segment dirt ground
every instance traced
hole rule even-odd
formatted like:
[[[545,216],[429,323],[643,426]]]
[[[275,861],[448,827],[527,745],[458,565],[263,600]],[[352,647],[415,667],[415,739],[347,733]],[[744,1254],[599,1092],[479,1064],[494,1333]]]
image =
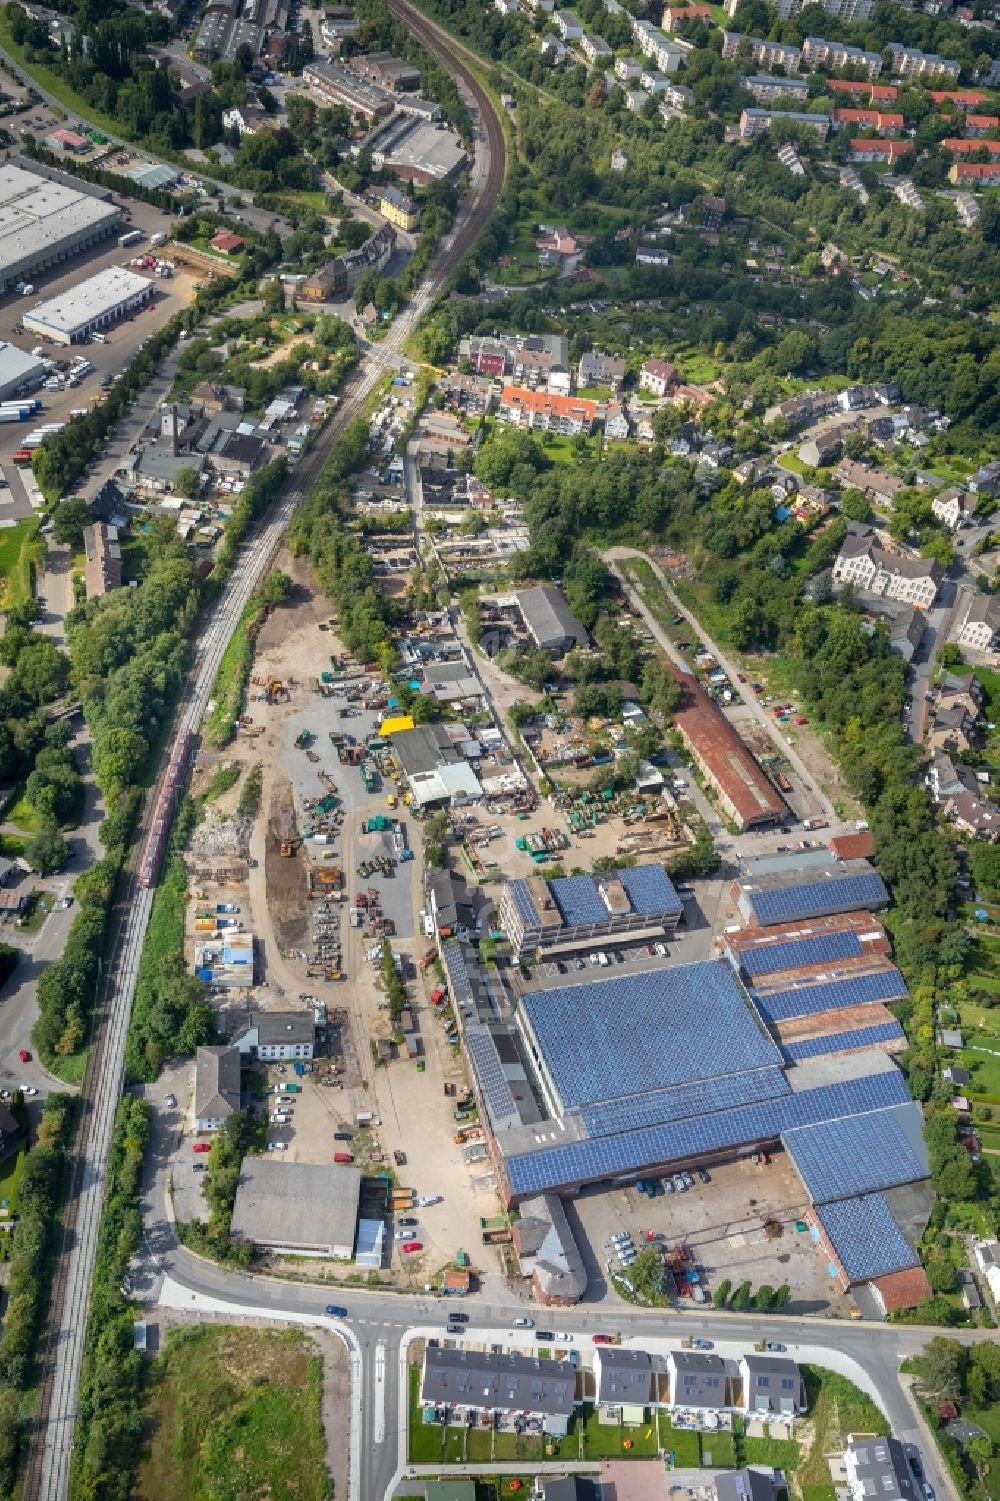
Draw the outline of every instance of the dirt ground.
[[[579,1237],[592,1279],[587,1298],[615,1297],[606,1276],[607,1242],[616,1231],[629,1230],[638,1247],[651,1229],[669,1244],[686,1241],[695,1265],[704,1272],[708,1296],[727,1277],[735,1286],[748,1279],[754,1286],[789,1284],[791,1312],[847,1312],[852,1302],[839,1293],[827,1274],[825,1256],[808,1234],[794,1230],[809,1202],[790,1160],[779,1152],[764,1166],[755,1166],[749,1158],[711,1167],[707,1186],[697,1179],[690,1191],[649,1199],[630,1188],[585,1192],[566,1206],[582,1233]]]
[[[285,951],[304,947],[308,940],[308,882],[305,861],[296,857],[284,857],[280,854],[281,842],[294,839],[296,831],[296,818],[291,781],[277,775],[271,785],[267,814],[267,829],[265,847],[265,875],[268,909],[279,949]]]

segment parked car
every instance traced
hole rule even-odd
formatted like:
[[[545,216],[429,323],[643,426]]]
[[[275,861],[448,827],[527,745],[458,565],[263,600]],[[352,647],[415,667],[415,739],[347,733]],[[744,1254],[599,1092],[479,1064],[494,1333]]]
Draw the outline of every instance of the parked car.
[[[267,1151],[283,1151],[287,1149],[287,1142],[269,1141],[267,1144]]]
[[[766,1348],[769,1352],[780,1353],[784,1353],[787,1348],[785,1344],[775,1341],[767,1341]]]
[[[700,1181],[704,1184],[708,1184],[711,1180],[710,1175],[704,1168],[698,1168],[697,1170]]]
[[[713,1341],[703,1338],[696,1338],[692,1340],[692,1348],[702,1350],[711,1350],[713,1347]]]
[[[193,1151],[196,1153],[208,1153],[211,1149],[210,1143],[198,1141],[193,1144]]]
[[[416,1240],[402,1242],[401,1251],[405,1254],[410,1254],[419,1251],[423,1249],[421,1242]]]
[[[470,1321],[470,1316],[461,1312],[451,1312],[449,1316],[452,1322],[456,1322],[466,1324]]]
[[[459,1335],[463,1334],[465,1332],[462,1325],[453,1322],[446,1325],[446,1332],[450,1334]]]
[[[418,1221],[415,1217],[404,1216],[399,1219],[398,1223],[400,1227],[411,1228],[416,1228]]]
[[[334,1133],[334,1140],[343,1141],[349,1141],[353,1140],[353,1133],[349,1131],[338,1131]]]
[[[165,1096],[164,1103],[167,1108],[174,1108],[177,1104],[176,1096],[171,1093],[169,1093]]]
[[[348,1317],[348,1310],[344,1307],[337,1305],[327,1305],[325,1309],[325,1314],[330,1317],[340,1318],[344,1318]]]
[[[19,1049],[19,1058],[22,1063],[26,1063],[31,1061],[31,1053],[26,1049]]]
[[[203,1172],[207,1171],[207,1167],[204,1163],[199,1162],[192,1164],[192,1170],[195,1172]]]
[[[596,1333],[592,1335],[592,1342],[596,1345],[609,1345],[613,1343],[613,1337],[608,1334],[598,1334]]]
[[[534,1328],[534,1319],[524,1316],[513,1319],[513,1326],[516,1328]]]
[[[555,1332],[547,1330],[535,1330],[535,1339],[539,1341],[551,1342],[555,1340]]]
[[[37,1088],[33,1086],[21,1086],[21,1093],[26,1097],[35,1097],[38,1093]]]

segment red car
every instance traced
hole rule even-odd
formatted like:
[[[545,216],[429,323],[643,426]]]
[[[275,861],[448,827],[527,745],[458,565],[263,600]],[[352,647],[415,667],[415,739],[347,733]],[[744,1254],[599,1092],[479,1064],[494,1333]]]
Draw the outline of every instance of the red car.
[[[746,683],[747,679],[746,675],[741,673],[737,673],[737,678],[740,683]]]
[[[211,1145],[207,1142],[197,1142],[193,1144],[193,1151],[196,1153],[208,1153],[211,1149]]]
[[[613,1343],[613,1337],[608,1334],[595,1334],[592,1337],[592,1342],[596,1345],[609,1345]]]
[[[404,1242],[401,1247],[402,1252],[407,1254],[419,1251],[423,1249],[421,1242],[414,1240]]]
[[[22,1063],[27,1063],[31,1061],[31,1054],[29,1050],[22,1048],[19,1052],[19,1058]]]

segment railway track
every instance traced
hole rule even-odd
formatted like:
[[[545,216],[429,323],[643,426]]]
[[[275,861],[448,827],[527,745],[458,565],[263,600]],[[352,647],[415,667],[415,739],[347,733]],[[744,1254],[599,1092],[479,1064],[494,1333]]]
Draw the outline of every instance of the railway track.
[[[222,657],[251,594],[269,569],[296,508],[318,478],[335,441],[363,410],[386,369],[386,357],[400,353],[420,318],[486,226],[499,198],[506,167],[506,142],[495,107],[465,60],[473,55],[404,0],[389,0],[390,8],[460,80],[471,103],[488,152],[485,174],[474,186],[472,199],[414,297],[380,347],[381,355],[359,365],[325,434],[291,475],[285,492],[241,549],[237,565],[221,597],[202,625],[194,667],[175,714],[174,731],[162,758],[115,911],[108,959],[81,1098],[81,1117],[75,1144],[61,1246],[55,1268],[28,1459],[22,1491],[23,1501],[63,1501],[69,1491],[85,1333],[114,1119],[123,1084],[125,1040],[154,892],[140,885],[138,868],[169,762],[180,736],[197,733],[211,694]]]

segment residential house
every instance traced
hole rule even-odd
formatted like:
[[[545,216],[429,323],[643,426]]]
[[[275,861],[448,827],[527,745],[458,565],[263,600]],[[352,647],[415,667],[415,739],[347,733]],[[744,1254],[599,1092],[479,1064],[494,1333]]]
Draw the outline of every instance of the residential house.
[[[925,53],[916,48],[904,46],[898,43],[888,43],[892,73],[901,77],[918,77],[944,74],[958,81],[962,65],[957,61],[944,58],[937,54]]]
[[[891,1437],[849,1434],[844,1454],[844,1468],[852,1501],[872,1501],[873,1496],[882,1501],[916,1501],[918,1491],[906,1453],[899,1441]]]
[[[580,44],[581,50],[591,64],[595,66],[603,63],[613,56],[613,50],[600,36],[593,33],[585,33],[581,39]]]
[[[886,112],[876,109],[866,108],[836,107],[833,112],[833,127],[836,131],[846,126],[862,130],[873,130],[888,136],[898,135],[904,129],[904,116],[898,112]]]
[[[799,448],[798,455],[802,462],[813,467],[827,466],[833,463],[840,453],[845,439],[853,429],[853,423],[834,423],[819,432]]]
[[[957,162],[949,169],[948,176],[950,182],[955,185],[966,185],[970,187],[994,187],[1000,185],[1000,162],[973,163],[965,162]]]
[[[553,66],[558,66],[562,64],[568,55],[568,50],[565,44],[552,33],[546,33],[542,38],[540,44],[540,50],[543,60]]]
[[[672,394],[678,383],[678,373],[676,367],[671,363],[660,359],[652,358],[645,361],[641,368],[639,376],[639,388],[661,398]]]
[[[640,88],[649,96],[664,95],[671,88],[671,82],[667,75],[647,67],[640,76]]]
[[[379,203],[379,210],[394,226],[410,232],[417,227],[418,216],[414,200],[408,195],[392,185],[383,188]]]
[[[950,137],[942,139],[939,143],[940,147],[955,156],[969,156],[978,151],[982,150],[987,153],[991,161],[1000,158],[1000,139],[971,139]]]
[[[959,486],[950,486],[932,500],[932,512],[952,530],[956,530],[962,526],[973,523],[979,499]]]
[[[605,408],[604,434],[607,441],[627,441],[630,435],[630,424],[627,410],[621,402],[611,402]]]
[[[640,87],[625,90],[625,101],[627,109],[634,114],[640,114],[652,96]]]
[[[892,509],[898,491],[904,487],[904,481],[873,466],[844,458],[837,466],[834,477],[843,488],[855,488],[876,504]]]
[[[439,872],[432,881],[429,890],[430,913],[439,941],[454,939],[462,941],[475,939],[483,931],[484,919],[488,922],[492,909],[492,901],[483,894],[482,888],[470,886],[461,874],[449,872]]]
[[[840,71],[850,67],[865,73],[870,82],[879,76],[882,66],[882,52],[868,51],[849,44],[813,36],[803,39],[801,52],[802,58],[812,69],[821,68],[831,71]]]
[[[628,368],[623,358],[607,354],[601,351],[588,351],[581,356],[577,371],[577,386],[581,388],[596,387],[609,387],[619,391],[623,383]]]
[[[731,1405],[727,1364],[717,1355],[690,1350],[670,1350],[666,1358],[669,1381],[669,1407],[673,1409],[694,1409],[702,1411],[724,1411]]]
[[[914,143],[909,140],[895,140],[863,137],[851,139],[850,144],[851,161],[872,163],[876,162],[890,163],[914,151]]]
[[[594,1353],[595,1402],[601,1421],[625,1425],[643,1423],[648,1415],[648,1409],[654,1395],[652,1361],[648,1352],[612,1345],[596,1346]]]
[[[688,3],[680,5],[669,6],[664,9],[661,21],[662,29],[665,33],[669,34],[677,30],[680,25],[686,22],[696,21],[709,25],[713,24],[712,12],[708,4],[696,3]]]
[[[807,1405],[804,1381],[796,1362],[789,1358],[766,1354],[743,1355],[739,1363],[743,1413],[751,1420],[760,1418],[789,1420],[806,1410]]]
[[[579,40],[583,37],[584,29],[582,24],[574,14],[566,10],[555,10],[553,14],[553,23],[565,42]]]
[[[106,481],[87,502],[88,510],[94,519],[115,527],[119,533],[128,526],[127,496],[125,492],[113,478]]]
[[[1000,841],[1000,806],[980,798],[972,791],[964,790],[944,802],[945,817],[960,831],[974,838],[993,843]]]
[[[201,1046],[196,1053],[195,1100],[194,1114],[196,1130],[200,1133],[218,1130],[226,1120],[240,1109],[241,1095],[241,1054],[237,1048],[228,1046]]]
[[[562,436],[587,435],[592,431],[599,410],[598,403],[586,399],[534,391],[506,384],[501,393],[498,412],[498,422],[524,429],[554,432]]]
[[[83,532],[85,556],[85,586],[87,599],[100,597],[122,585],[122,563],[118,529],[112,525],[99,521],[85,527]]]
[[[832,391],[814,390],[787,399],[770,407],[765,411],[764,418],[766,425],[781,419],[793,430],[836,410],[838,405],[837,393]]]
[[[905,608],[889,622],[888,634],[891,649],[908,663],[912,661],[924,638],[927,623],[924,613],[912,606]]]
[[[533,1295],[545,1306],[567,1307],[578,1303],[586,1291],[588,1277],[583,1259],[572,1232],[562,1201],[555,1194],[543,1194],[523,1201],[519,1207],[519,1216],[512,1226],[512,1239],[522,1275],[531,1280]]]
[[[958,644],[983,652],[992,652],[1000,642],[1000,600],[996,595],[978,594],[971,600],[958,634]]]
[[[900,552],[889,552],[880,545],[869,528],[847,536],[833,565],[833,578],[836,583],[849,583],[863,592],[899,599],[924,609],[931,609],[936,599],[943,570],[937,561],[914,557]]]
[[[752,37],[746,37],[741,33],[722,31],[723,42],[722,53],[724,58],[737,58],[745,45],[754,64],[769,69],[782,66],[788,74],[798,73],[801,69],[803,53],[799,47],[789,44]]]
[[[715,1501],[776,1501],[779,1489],[772,1472],[753,1468],[745,1468],[740,1470],[720,1473],[714,1479]]]
[[[778,149],[777,156],[779,162],[789,170],[794,176],[805,176],[805,168],[800,157],[791,143],[785,143]]]
[[[754,75],[743,78],[743,87],[752,93],[758,104],[769,105],[777,100],[805,103],[808,98],[808,81],[803,78],[776,77],[767,75]]]
[[[1000,1304],[1000,1244],[995,1239],[977,1242],[974,1247],[975,1258],[995,1302]]]
[[[614,68],[614,75],[616,80],[623,84],[637,82],[643,70],[643,65],[635,59],[630,57],[620,57],[615,59]]]
[[[741,114],[739,124],[739,134],[742,139],[752,139],[768,132],[775,123],[793,124],[799,127],[813,131],[821,141],[825,141],[830,129],[830,120],[828,116],[812,114],[800,111],[747,108]]]
[[[209,241],[209,245],[211,249],[227,256],[238,254],[244,247],[244,240],[240,235],[225,229],[219,229]]]
[[[502,1420],[518,1416],[538,1425],[543,1431],[558,1437],[565,1436],[576,1405],[576,1368],[568,1363],[509,1354],[427,1344],[421,1376],[420,1400],[423,1407],[443,1410],[466,1426],[466,1414],[482,1414]]]
[[[870,105],[894,104],[899,93],[895,85],[876,85],[868,81],[859,81],[836,79],[827,79],[826,84],[827,92],[836,96],[846,94],[857,99],[863,99]]]
[[[210,418],[222,411],[243,412],[245,403],[245,391],[242,387],[215,382],[207,379],[198,383],[192,391],[192,403],[200,405],[205,416]]]

